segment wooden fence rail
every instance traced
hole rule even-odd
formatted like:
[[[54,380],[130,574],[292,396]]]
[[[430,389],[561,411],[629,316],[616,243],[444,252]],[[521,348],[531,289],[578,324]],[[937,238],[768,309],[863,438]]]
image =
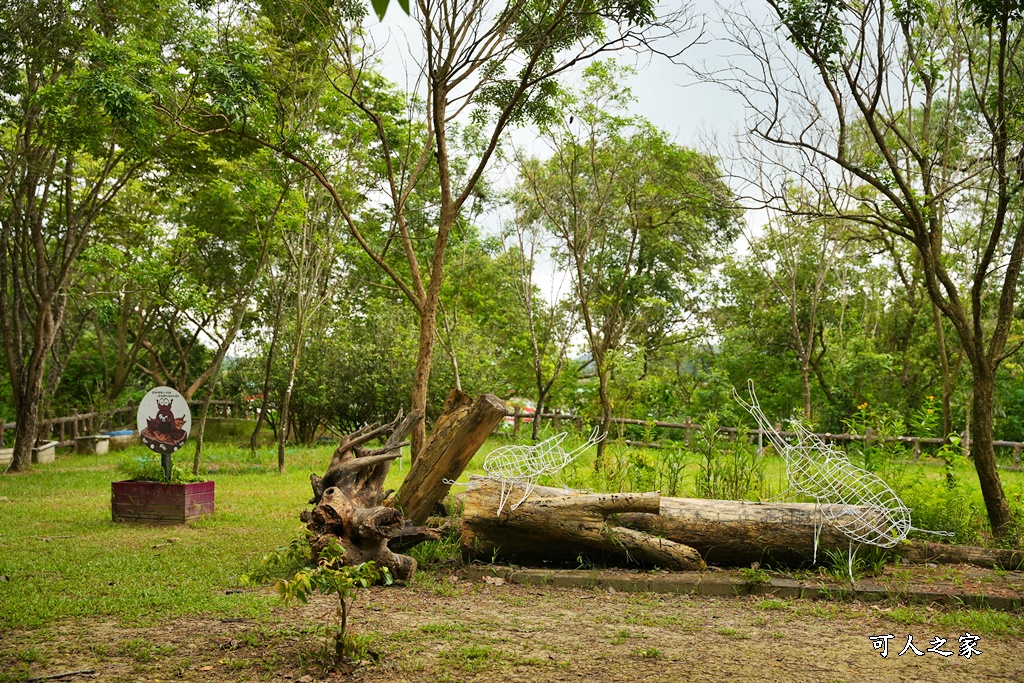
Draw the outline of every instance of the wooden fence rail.
[[[55,440],[60,447],[74,445],[76,437],[92,434],[103,428],[114,429],[118,427],[134,429],[137,410],[133,401],[126,406],[106,411],[96,411],[91,407],[84,414],[72,409],[72,415],[44,420],[40,433],[40,440]],[[820,433],[814,435],[826,442],[844,443],[883,440],[913,445],[915,459],[919,458],[922,445],[940,446],[946,442],[942,438],[906,436],[884,437],[874,435],[869,428],[865,435]],[[649,421],[627,418],[611,418],[612,424],[629,425],[684,430],[684,440],[688,443],[693,430],[702,429],[701,425],[686,416],[682,422],[664,421]],[[209,417],[243,417],[246,412],[235,400],[211,400]],[[587,418],[575,414],[555,412],[541,414],[542,419],[550,420],[556,431],[563,420],[573,423],[580,430]],[[1014,467],[1020,467],[1024,442],[995,440],[994,447],[1012,449]],[[517,409],[505,415],[513,418],[513,433],[517,435],[524,421],[534,415]],[[5,433],[16,429],[16,422],[5,423],[0,419],[0,448],[6,446]],[[965,433],[960,441],[965,455],[969,455],[970,435]],[[759,429],[744,430],[750,437],[762,440],[766,433]],[[736,435],[739,428],[719,426],[717,432]],[[783,438],[795,437],[795,433],[783,431],[778,423],[775,428]],[[194,411],[201,406],[201,401],[189,401]],[[640,442],[626,442],[632,445],[657,446]]]
[[[864,434],[847,434],[815,433],[822,441],[841,443],[881,441],[897,442],[913,445],[914,459],[920,458],[922,445],[940,446],[946,443],[946,439],[931,437],[899,436],[875,436],[869,427]],[[689,444],[691,431],[703,428],[687,415],[682,422],[662,421],[649,421],[627,418],[611,418],[612,424],[629,425],[684,430],[684,441]],[[557,430],[563,420],[574,423],[577,429],[581,430],[586,419],[582,416],[565,413],[541,413],[542,419],[551,421],[553,428]],[[1012,449],[1014,467],[1020,467],[1024,442],[995,440],[994,447]],[[513,434],[518,434],[522,423],[528,418],[532,418],[535,414],[523,412],[516,407],[516,411],[506,413],[506,417],[513,417]],[[960,444],[966,457],[970,455],[970,434],[966,431],[962,436]],[[760,429],[741,430],[752,438],[758,438],[761,444],[766,432]],[[775,424],[775,430],[784,438],[796,437],[795,433],[782,430],[781,424]],[[734,435],[742,429],[738,428],[719,426],[717,432]],[[627,441],[627,444],[641,446],[660,447],[656,444]]]
[[[94,434],[103,429],[135,429],[137,409],[133,401],[126,406],[110,410],[98,411],[91,407],[84,413],[72,410],[72,415],[52,418],[42,421],[38,437],[40,441],[56,441],[59,446],[73,446],[77,437]],[[229,400],[211,400],[209,417],[230,417],[242,414],[237,401]],[[17,423],[13,422],[6,423],[0,420],[0,448],[5,447],[5,432],[11,432],[11,440]],[[189,401],[194,413],[202,405],[202,401]]]

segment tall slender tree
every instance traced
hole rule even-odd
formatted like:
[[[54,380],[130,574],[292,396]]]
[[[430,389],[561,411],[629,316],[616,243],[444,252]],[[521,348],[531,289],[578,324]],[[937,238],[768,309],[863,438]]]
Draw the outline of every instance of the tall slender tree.
[[[266,146],[307,167],[332,195],[353,239],[415,307],[419,320],[419,345],[412,392],[412,410],[426,410],[448,243],[454,226],[475,201],[480,184],[510,126],[551,117],[556,76],[603,53],[622,49],[647,50],[656,38],[678,34],[690,25],[685,8],[658,17],[653,0],[542,0],[511,0],[496,7],[482,0],[419,0],[412,9],[421,29],[423,59],[418,74],[418,90],[405,105],[396,107],[394,95],[374,71],[375,50],[360,26],[365,10],[351,3],[280,6],[266,2],[264,10],[278,31],[271,42],[276,55],[292,55],[279,62],[327,78],[329,97],[345,99],[371,132],[372,142],[362,138],[359,152],[377,175],[373,193],[364,193],[362,199],[382,197],[376,221],[366,222],[365,204],[345,191],[352,174],[340,175],[334,169],[351,165],[338,154],[324,154],[323,139],[297,134],[295,112],[306,115],[314,88],[294,86],[296,71],[279,71],[276,97],[264,99],[264,127],[253,110],[250,86],[259,70],[249,51],[230,49],[219,58],[217,71],[229,97],[207,97],[205,104],[229,103],[214,109],[215,119],[201,117],[185,124],[204,131],[219,129]],[[167,108],[178,121],[186,121],[193,98]],[[421,421],[412,433],[413,457],[420,453],[426,429]],[[322,129],[337,152],[339,136],[336,118]],[[470,130],[472,144],[460,144],[460,130]],[[286,101],[297,94],[303,107]],[[277,124],[283,111],[289,124]]]
[[[543,128],[542,137],[554,151],[550,160],[530,160],[520,166],[520,211],[547,228],[557,239],[564,266],[571,272],[573,289],[598,384],[601,431],[609,431],[613,408],[609,385],[616,358],[640,329],[656,319],[671,326],[687,308],[687,298],[713,261],[717,251],[735,237],[736,216],[729,189],[722,183],[714,160],[668,141],[667,136],[644,120],[622,115],[632,96],[621,85],[623,71],[612,62],[598,62],[587,69],[583,94],[565,97],[563,121]],[[599,442],[596,467],[601,467],[604,445]]]
[[[815,190],[826,213],[887,232],[915,249],[930,299],[954,329],[971,370],[973,401],[970,415],[973,457],[993,533],[1003,537],[1011,531],[1012,518],[996,465],[993,442],[994,383],[1000,363],[1019,348],[1022,340],[1014,331],[1015,303],[1024,255],[1024,139],[1019,104],[1024,98],[1019,66],[1024,58],[1024,18],[1017,3],[951,0],[844,3],[825,0],[767,0],[780,28],[778,32],[732,14],[732,37],[751,57],[720,79],[748,102],[753,137],[744,155],[759,160],[759,169],[775,161],[780,174],[798,175],[802,184]]]
[[[186,29],[174,1],[152,4],[120,3],[114,12],[109,2],[69,3],[59,0],[16,0],[4,4],[0,33],[5,63],[0,81],[0,335],[15,405],[17,423],[12,472],[27,468],[38,433],[39,408],[48,358],[65,320],[69,289],[81,275],[77,260],[92,239],[94,222],[130,180],[151,165],[164,134],[148,103],[149,92],[163,76],[158,62],[162,49]]]

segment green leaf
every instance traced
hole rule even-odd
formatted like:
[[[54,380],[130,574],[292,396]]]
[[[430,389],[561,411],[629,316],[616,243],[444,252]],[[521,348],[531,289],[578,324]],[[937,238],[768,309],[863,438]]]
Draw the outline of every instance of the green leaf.
[[[389,0],[371,0],[375,12],[380,20],[384,20],[383,19],[388,7]],[[406,0],[402,5],[404,9],[408,12],[408,0]]]

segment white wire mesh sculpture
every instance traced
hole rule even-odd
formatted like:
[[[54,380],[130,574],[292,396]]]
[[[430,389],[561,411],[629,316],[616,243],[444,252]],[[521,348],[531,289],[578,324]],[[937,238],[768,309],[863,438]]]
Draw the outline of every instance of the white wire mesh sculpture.
[[[515,486],[519,485],[523,490],[523,496],[509,508],[514,511],[526,500],[533,491],[541,477],[548,476],[557,479],[559,474],[565,467],[586,450],[602,440],[605,435],[595,428],[586,442],[567,452],[561,445],[568,433],[564,432],[533,445],[511,444],[497,448],[485,457],[483,468],[486,477],[501,484],[501,492],[497,514],[499,516],[510,498]]]
[[[745,402],[734,390],[734,397],[754,418],[785,461],[787,478],[790,487],[814,499],[821,512],[821,519],[835,527],[851,541],[850,561],[852,578],[853,542],[891,548],[904,540],[912,529],[920,531],[911,525],[911,511],[894,491],[878,476],[851,463],[845,454],[830,444],[825,443],[798,421],[793,422],[795,440],[791,443],[785,440],[762,412],[751,380],[748,384],[750,403]],[[815,563],[821,526],[816,516],[814,555]]]

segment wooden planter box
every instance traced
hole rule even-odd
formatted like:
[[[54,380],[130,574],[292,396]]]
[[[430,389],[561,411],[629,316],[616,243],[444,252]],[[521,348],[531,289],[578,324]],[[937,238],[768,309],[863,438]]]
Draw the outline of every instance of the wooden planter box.
[[[114,521],[128,521],[158,524],[179,524],[191,521],[214,512],[214,481],[209,481],[184,484],[169,484],[157,482],[137,481],[112,481],[112,517]]]

